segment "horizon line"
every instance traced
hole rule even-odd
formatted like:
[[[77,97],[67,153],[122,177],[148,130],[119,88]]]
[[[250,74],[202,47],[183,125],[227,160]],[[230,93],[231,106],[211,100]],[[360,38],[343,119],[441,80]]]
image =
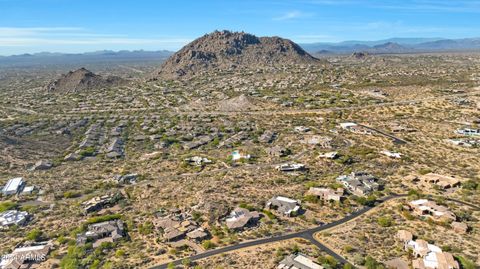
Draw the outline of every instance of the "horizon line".
[[[107,48],[95,50],[75,51],[66,51],[58,50],[54,51],[42,50],[20,53],[8,54],[0,54],[0,57],[9,57],[30,55],[47,54],[76,55],[74,54],[85,54],[101,52],[112,52],[116,53],[123,52],[169,52],[175,53],[195,39],[193,39],[190,41],[185,43],[179,48],[174,50],[165,48],[153,49],[138,48],[130,49],[111,49]],[[327,45],[331,45],[354,42],[363,42],[367,43],[382,42],[392,42],[388,40],[397,39],[411,39],[440,40],[455,40],[476,39],[480,39],[480,37],[469,37],[455,38],[433,37],[392,37],[388,38],[378,39],[372,40],[348,39],[340,41],[331,41],[303,42],[298,42],[294,41],[294,38],[285,38],[291,40],[297,44],[302,46],[309,45],[323,44]],[[402,45],[401,43],[398,44]]]

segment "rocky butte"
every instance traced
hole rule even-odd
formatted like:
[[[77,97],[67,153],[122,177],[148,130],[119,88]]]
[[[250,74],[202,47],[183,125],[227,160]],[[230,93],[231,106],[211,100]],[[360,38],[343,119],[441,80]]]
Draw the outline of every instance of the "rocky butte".
[[[170,79],[187,78],[210,71],[260,68],[300,64],[320,64],[324,62],[311,56],[298,45],[290,40],[278,37],[258,37],[254,35],[242,32],[233,32],[224,30],[207,34],[193,41],[185,46],[179,51],[170,57],[153,75],[153,79],[163,78],[164,79]]]

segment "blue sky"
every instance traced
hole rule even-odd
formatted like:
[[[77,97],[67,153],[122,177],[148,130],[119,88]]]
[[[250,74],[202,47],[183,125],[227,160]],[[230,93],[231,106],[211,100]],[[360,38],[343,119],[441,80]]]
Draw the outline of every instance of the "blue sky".
[[[177,0],[173,1],[149,0],[84,0],[80,1],[54,0],[0,0],[0,55],[5,55],[45,51],[64,52],[81,52],[108,49],[116,50],[131,49],[157,50],[164,49],[175,50],[197,37],[217,29],[241,30],[261,36],[277,35],[291,39],[299,43],[326,42],[335,42],[349,40],[375,40],[393,37],[440,37],[451,38],[480,37],[480,0],[327,0]]]

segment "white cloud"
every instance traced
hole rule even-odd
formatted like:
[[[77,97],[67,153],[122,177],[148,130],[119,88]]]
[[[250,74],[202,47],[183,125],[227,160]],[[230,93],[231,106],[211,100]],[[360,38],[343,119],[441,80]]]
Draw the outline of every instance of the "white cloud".
[[[74,39],[57,39],[35,38],[14,38],[0,37],[0,47],[27,46],[59,45],[100,45],[104,44],[119,45],[164,45],[181,45],[189,42],[189,39],[147,39],[125,38],[96,38]]]
[[[310,13],[306,13],[296,10],[291,10],[293,11],[289,11],[282,15],[278,17],[273,18],[273,20],[282,21],[289,20],[306,17],[310,17],[313,15]]]
[[[35,36],[48,34],[69,33],[75,33],[84,32],[85,29],[77,27],[0,27],[0,37],[5,36],[9,37],[14,36]]]
[[[47,46],[83,45],[164,45],[170,47],[174,47],[183,45],[191,41],[191,39],[174,37],[156,38],[133,38],[123,35],[116,35],[95,33],[83,28],[73,27],[34,27],[28,28],[6,27],[0,27],[0,47],[24,47]]]

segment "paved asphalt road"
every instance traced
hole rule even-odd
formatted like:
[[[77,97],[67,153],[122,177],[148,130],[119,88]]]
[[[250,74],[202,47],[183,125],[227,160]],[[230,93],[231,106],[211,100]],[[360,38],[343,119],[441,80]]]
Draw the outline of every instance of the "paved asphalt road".
[[[316,240],[315,241],[314,234],[316,233],[331,228],[349,221],[373,209],[374,207],[367,206],[357,211],[346,217],[336,221],[301,231],[283,235],[266,238],[244,242],[238,244],[216,249],[211,250],[189,257],[189,261],[194,261],[224,253],[249,247],[282,241],[297,238],[302,238],[307,240],[336,259],[343,264],[348,263],[344,258]],[[393,199],[407,196],[405,195],[393,194],[380,200],[381,203]],[[163,264],[150,268],[153,269],[163,269],[167,268],[168,264]],[[171,262],[175,265],[180,265],[182,260],[178,260]]]
[[[446,200],[451,201],[464,205],[468,206],[477,210],[480,211],[480,206],[476,205],[470,203],[455,199],[451,198],[445,198]],[[431,198],[431,197],[432,196],[428,197]]]
[[[375,128],[360,124],[357,125],[364,127],[365,128],[381,134],[392,139],[394,143],[399,144],[407,144],[407,141],[406,141],[395,136],[387,133],[381,130]]]

